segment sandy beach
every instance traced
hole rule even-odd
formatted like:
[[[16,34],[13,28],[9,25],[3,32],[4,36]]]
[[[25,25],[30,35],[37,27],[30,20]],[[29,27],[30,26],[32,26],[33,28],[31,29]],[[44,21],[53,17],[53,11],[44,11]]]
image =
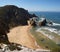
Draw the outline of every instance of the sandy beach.
[[[10,33],[8,33],[8,37],[10,42],[12,42],[20,44],[29,48],[35,49],[40,48],[37,44],[35,39],[32,35],[29,30],[30,30],[31,26],[29,25],[27,26],[19,26],[14,28],[10,30]]]

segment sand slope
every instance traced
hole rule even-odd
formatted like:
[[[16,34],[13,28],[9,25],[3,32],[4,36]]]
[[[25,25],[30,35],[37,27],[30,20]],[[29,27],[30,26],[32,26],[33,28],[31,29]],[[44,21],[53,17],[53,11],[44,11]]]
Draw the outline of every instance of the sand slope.
[[[35,42],[36,42],[34,38],[34,36],[33,38],[30,32],[29,33],[30,25],[27,26],[19,26],[12,29],[11,30],[9,34],[8,32],[8,37],[10,42],[12,42],[20,44],[24,46],[26,46],[33,49],[39,48],[41,48],[37,46]]]

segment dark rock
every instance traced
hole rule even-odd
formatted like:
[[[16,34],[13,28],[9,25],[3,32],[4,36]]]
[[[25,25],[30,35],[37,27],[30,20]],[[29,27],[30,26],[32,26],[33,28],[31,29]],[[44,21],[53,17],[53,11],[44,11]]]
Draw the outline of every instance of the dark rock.
[[[35,18],[31,18],[30,21],[31,26],[35,26],[33,27],[37,26]]]
[[[34,14],[32,14],[32,17],[38,17]]]
[[[39,26],[45,26],[47,22],[45,18],[42,18],[39,23]]]
[[[33,17],[37,18],[39,17],[35,15],[37,14],[32,13],[34,14],[30,14],[30,18],[34,18]]]
[[[18,50],[18,51],[22,50],[20,43],[19,45],[15,43],[12,43],[8,45],[8,47],[11,51]]]
[[[54,24],[50,21],[49,20],[48,24],[52,25]]]
[[[2,38],[4,34],[5,37],[3,37],[8,39],[7,34],[8,32],[9,34],[9,30],[14,27],[21,25],[28,25],[28,21],[27,23],[28,19],[29,21],[30,15],[27,10],[23,9],[24,8],[19,8],[13,5],[5,5],[7,6],[0,7],[0,36],[2,36]]]
[[[17,48],[18,51],[22,50],[22,48],[18,47]]]
[[[11,26],[22,25],[27,25],[27,20],[29,20],[30,15],[27,10],[23,9],[24,8],[19,8],[13,5],[6,5],[8,6],[1,7],[0,10],[0,14],[1,18],[0,16],[1,19],[2,17],[6,22],[7,23]],[[5,20],[5,19],[6,19],[7,20]]]
[[[20,46],[20,44],[18,49],[17,47],[19,46],[15,46],[18,44],[14,43],[12,44],[8,44],[10,45],[5,44],[1,44],[1,48],[3,49],[0,49],[0,52],[50,52],[50,50],[42,49],[34,49],[28,48],[24,46]],[[12,48],[9,48],[10,47]],[[22,49],[22,47],[23,47],[23,48]],[[48,47],[47,46],[47,48],[48,48]]]
[[[31,25],[35,27],[36,26],[36,22],[35,21],[31,21]]]
[[[0,44],[1,42],[5,43],[9,43],[8,39],[7,34],[9,31],[9,27],[7,23],[5,22],[7,21],[3,21],[1,18],[0,20]]]

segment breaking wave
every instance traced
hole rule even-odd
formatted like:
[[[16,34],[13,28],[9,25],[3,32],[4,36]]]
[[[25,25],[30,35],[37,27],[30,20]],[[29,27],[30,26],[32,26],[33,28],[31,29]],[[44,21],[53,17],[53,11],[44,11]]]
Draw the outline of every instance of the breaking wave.
[[[60,26],[60,24],[58,23],[53,23],[53,26]]]

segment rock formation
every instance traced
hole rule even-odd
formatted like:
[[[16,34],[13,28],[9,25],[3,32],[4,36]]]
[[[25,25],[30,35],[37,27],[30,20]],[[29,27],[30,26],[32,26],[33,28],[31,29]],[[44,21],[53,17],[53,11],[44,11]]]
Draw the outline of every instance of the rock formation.
[[[31,13],[32,17],[39,17],[37,16],[33,13],[32,15]]]
[[[10,44],[7,44],[9,45],[3,44],[1,44],[0,51],[1,52],[50,52],[50,50],[42,49],[34,49],[28,48],[24,46],[14,43]]]
[[[41,18],[41,20],[39,22],[39,26],[45,26],[47,22],[45,18]]]
[[[35,26],[33,27],[37,26],[38,17],[32,17],[31,19],[30,17],[30,22],[31,26]]]
[[[6,38],[8,40],[7,34],[11,28],[21,25],[28,25],[27,20],[29,20],[30,16],[30,15],[27,10],[23,9],[24,8],[19,8],[13,5],[5,5],[7,6],[0,7],[0,37]],[[0,38],[0,40],[1,40],[1,39]],[[4,42],[5,42],[5,41],[4,40]]]

